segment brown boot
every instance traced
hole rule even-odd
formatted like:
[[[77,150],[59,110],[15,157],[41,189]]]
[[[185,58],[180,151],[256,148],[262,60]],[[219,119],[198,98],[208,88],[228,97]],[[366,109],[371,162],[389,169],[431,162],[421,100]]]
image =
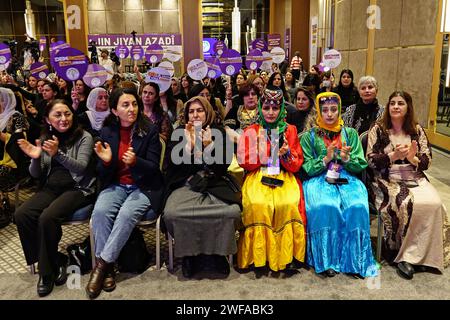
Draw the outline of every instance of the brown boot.
[[[114,263],[110,263],[112,264],[108,264],[108,268],[103,282],[103,290],[107,292],[112,292],[116,287],[115,276]]]
[[[86,291],[90,299],[95,299],[101,292],[103,288],[103,284],[107,269],[108,269],[109,264],[106,262],[101,258],[96,258],[96,265],[92,271],[90,275],[90,278],[88,283],[86,287]]]

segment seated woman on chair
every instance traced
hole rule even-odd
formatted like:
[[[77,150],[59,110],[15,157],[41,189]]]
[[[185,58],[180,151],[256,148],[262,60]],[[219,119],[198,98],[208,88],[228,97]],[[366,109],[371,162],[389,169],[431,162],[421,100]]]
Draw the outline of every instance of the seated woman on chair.
[[[175,256],[183,257],[182,266],[183,277],[189,278],[193,276],[196,271],[197,262],[205,255],[209,255],[217,270],[227,276],[231,270],[225,256],[236,253],[235,224],[240,220],[240,199],[238,195],[239,188],[231,176],[227,175],[227,170],[233,155],[233,147],[230,143],[230,150],[226,149],[227,139],[224,127],[215,122],[216,114],[208,100],[200,96],[191,98],[186,104],[184,111],[184,120],[186,124],[175,129],[172,135],[173,140],[176,136],[178,141],[172,141],[173,146],[168,146],[172,151],[170,162],[167,171],[167,199],[164,211],[164,220],[167,230],[175,239]]]
[[[97,167],[102,188],[94,207],[91,222],[95,243],[95,249],[96,265],[92,271],[86,289],[88,296],[92,299],[96,298],[102,290],[111,291],[116,288],[114,269],[114,264],[138,221],[142,218],[151,207],[157,213],[159,209],[159,204],[163,188],[162,177],[159,166],[161,147],[157,125],[152,124],[143,114],[143,107],[135,89],[119,89],[113,91],[109,99],[111,114],[106,118],[100,134],[101,141],[96,142],[94,150],[99,159]]]
[[[78,116],[80,124],[82,125],[84,129],[90,133],[94,138],[99,136],[103,123],[106,118],[110,113],[108,102],[108,94],[105,88],[94,88],[88,95],[86,105],[88,110],[82,113]]]
[[[267,262],[271,270],[277,271],[295,267],[295,261],[304,262],[306,245],[305,228],[306,223],[301,184],[295,177],[294,173],[300,169],[303,161],[302,151],[298,140],[296,127],[285,122],[286,113],[282,90],[276,87],[271,87],[265,89],[258,106],[260,116],[259,123],[247,127],[240,139],[238,146],[238,162],[248,172],[242,189],[243,205],[242,220],[244,228],[239,237],[238,262],[239,268],[246,268],[253,264],[256,267],[265,267]]]
[[[11,220],[9,208],[8,190],[15,185],[23,172],[20,172],[25,163],[25,156],[21,151],[17,143],[18,139],[22,139],[26,138],[26,134],[29,127],[28,123],[24,115],[15,110],[16,106],[16,97],[12,90],[0,87],[0,183],[1,201],[7,206],[3,208],[4,210],[4,216],[0,216],[0,228],[6,226]]]
[[[44,110],[43,115],[47,125],[43,127],[41,138],[34,145],[24,139],[18,140],[18,144],[24,153],[32,159],[29,170],[32,177],[41,179],[43,187],[17,209],[15,213],[15,219],[26,260],[28,265],[38,262],[39,276],[37,291],[39,296],[48,295],[53,289],[53,285],[63,285],[67,279],[66,271],[67,257],[58,252],[58,244],[62,235],[61,223],[77,210],[92,202],[95,191],[95,167],[92,162],[93,142],[92,136],[78,125],[73,109],[66,104],[64,100],[57,100],[52,101]]]
[[[354,175],[365,169],[367,165],[361,143],[356,129],[344,127],[341,117],[341,101],[338,94],[330,92],[326,92],[318,95],[316,99],[317,117],[317,126],[304,134],[301,139],[304,158],[303,169],[310,178],[303,182],[306,209],[308,242],[307,263],[313,267],[317,273],[323,273],[329,277],[333,277],[339,272],[347,273],[357,277],[375,276],[377,271],[371,248],[368,200],[368,195],[365,185]]]
[[[446,211],[436,190],[427,179],[423,172],[429,168],[431,161],[431,149],[426,135],[423,128],[415,120],[412,98],[407,92],[395,91],[390,95],[386,111],[380,121],[369,131],[367,153],[370,167],[374,169],[374,180],[372,184],[373,194],[377,208],[381,213],[384,227],[384,238],[383,254],[388,262],[397,264],[398,272],[403,278],[412,279],[416,270],[426,270],[431,268],[443,271],[444,266],[450,263],[450,249],[446,249],[447,253],[444,257],[444,246],[448,248],[450,239],[446,239],[447,243],[443,245],[443,228],[446,216]]]

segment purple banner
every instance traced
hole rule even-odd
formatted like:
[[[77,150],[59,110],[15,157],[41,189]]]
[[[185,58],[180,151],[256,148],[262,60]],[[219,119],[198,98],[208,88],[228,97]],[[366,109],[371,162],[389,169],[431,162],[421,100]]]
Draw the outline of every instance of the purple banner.
[[[223,73],[230,76],[234,75],[238,73],[242,67],[242,58],[239,52],[235,50],[231,49],[229,49],[222,54],[220,58],[220,67]]]
[[[227,48],[224,42],[220,40],[216,42],[213,47],[213,51],[217,56],[221,56],[227,49]]]
[[[246,60],[246,64],[247,68],[251,70],[255,70],[259,68],[262,64],[264,59],[262,53],[259,49],[252,49],[247,55]]]
[[[0,44],[0,64],[3,65],[7,64],[10,61],[11,57],[11,52],[9,46],[5,44],[1,43]]]
[[[218,58],[210,57],[209,58],[205,58],[205,63],[207,64],[208,68],[208,74],[207,74],[209,78],[217,79],[218,78],[222,75],[222,72],[220,68],[220,63]]]
[[[115,52],[120,59],[124,59],[128,57],[129,53],[129,51],[128,47],[123,45],[120,45],[115,48]]]
[[[279,34],[269,34],[268,37],[268,50],[270,51],[272,48],[277,47],[281,47],[281,35]]]
[[[88,42],[94,41],[97,43],[97,47],[116,47],[119,45],[131,46],[135,44],[142,46],[148,46],[153,44],[157,44],[163,46],[167,46],[182,45],[182,39],[181,34],[144,34],[136,35],[136,43],[134,43],[132,35],[105,34],[99,34],[97,35],[88,35]]]
[[[66,48],[61,50],[54,56],[54,67],[58,75],[62,77],[65,81],[75,81],[82,78],[85,74],[87,70],[88,66],[88,60],[84,53],[76,49],[72,48]]]
[[[47,65],[40,62],[36,62],[32,64],[30,68],[30,73],[37,79],[44,79],[48,76],[49,72],[48,66]]]
[[[130,54],[130,55],[133,60],[141,60],[144,55],[144,49],[139,45],[134,45],[131,47]]]
[[[287,28],[285,34],[285,47],[284,47],[286,55],[286,60],[289,61],[290,61],[290,39],[291,33],[290,28]]]
[[[155,63],[160,62],[163,57],[164,54],[163,47],[157,44],[153,44],[153,45],[148,46],[145,52],[145,56],[147,61],[150,63],[154,64]]]
[[[83,82],[91,88],[92,88],[98,87],[104,84],[107,79],[108,75],[108,73],[106,69],[102,66],[98,64],[90,64],[87,69],[87,71],[83,78]]]
[[[251,48],[254,49],[258,49],[262,51],[267,51],[267,44],[265,40],[263,39],[255,39],[251,44]]]

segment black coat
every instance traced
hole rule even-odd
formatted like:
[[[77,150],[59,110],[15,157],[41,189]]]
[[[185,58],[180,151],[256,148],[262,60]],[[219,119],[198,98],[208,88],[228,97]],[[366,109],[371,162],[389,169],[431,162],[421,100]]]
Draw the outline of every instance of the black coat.
[[[188,163],[175,164],[171,157],[167,171],[166,178],[166,184],[167,188],[165,194],[165,198],[166,200],[173,191],[185,185],[189,177],[193,176],[198,172],[206,169],[214,174],[213,175],[204,191],[212,194],[223,201],[230,203],[235,203],[241,205],[240,192],[240,187],[236,182],[233,177],[227,174],[227,170],[233,158],[233,152],[229,153],[225,152],[227,135],[223,127],[211,126],[211,128],[219,129],[221,131],[223,139],[223,146],[215,146],[215,148],[223,148],[223,158],[221,159],[221,163],[206,164],[204,158],[202,164],[194,164],[194,156],[190,156],[190,164]],[[173,148],[179,143],[182,143],[181,137],[179,141],[171,141],[169,147],[173,152],[175,157],[176,149]],[[174,132],[172,136],[182,136],[182,134],[177,134],[177,130],[184,130],[184,126],[179,126]],[[184,151],[184,143],[182,146]]]
[[[140,189],[150,200],[151,206],[158,215],[161,211],[161,205],[164,188],[164,181],[159,166],[161,151],[158,129],[155,125],[148,123],[147,133],[143,132],[139,133],[135,131],[132,137],[132,146],[137,158],[136,164],[130,168],[132,177],[135,183]],[[103,189],[114,183],[117,183],[118,161],[117,154],[118,156],[120,137],[120,129],[119,125],[112,125],[101,128],[100,139],[110,145],[113,156],[112,162],[106,167],[102,161],[98,161],[97,169],[99,174],[99,178]]]

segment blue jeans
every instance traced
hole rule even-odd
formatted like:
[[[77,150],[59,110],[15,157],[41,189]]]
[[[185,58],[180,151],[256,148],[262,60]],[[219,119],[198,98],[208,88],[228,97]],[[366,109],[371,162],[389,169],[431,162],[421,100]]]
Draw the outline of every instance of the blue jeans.
[[[95,256],[100,257],[106,262],[111,263],[117,260],[122,249],[135,226],[150,208],[150,201],[146,195],[135,185],[111,185],[99,194],[93,210],[92,219],[92,225],[95,241]]]

